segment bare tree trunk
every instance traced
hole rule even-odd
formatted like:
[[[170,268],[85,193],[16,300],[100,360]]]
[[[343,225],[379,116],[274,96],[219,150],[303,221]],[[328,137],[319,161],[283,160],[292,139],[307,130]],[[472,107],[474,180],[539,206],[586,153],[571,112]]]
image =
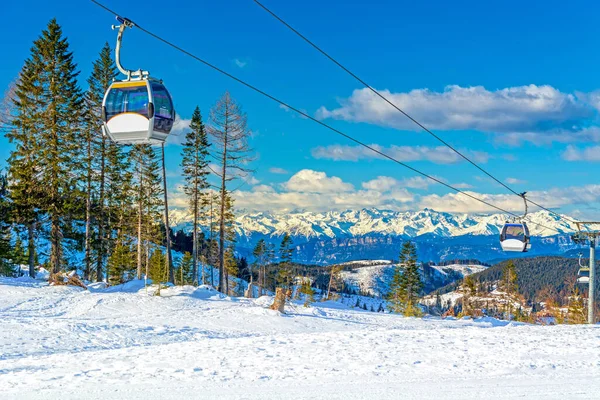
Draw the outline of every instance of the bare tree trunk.
[[[143,228],[143,197],[142,199],[143,191],[143,179],[140,165],[140,172],[139,176],[140,182],[139,194],[138,205],[138,226],[137,249],[137,279],[141,279],[142,267],[142,260],[143,250],[142,246],[143,238],[142,232]]]
[[[222,168],[220,201],[219,230],[219,286],[218,290],[222,292],[226,290],[224,257],[225,255],[225,225],[226,191],[226,178],[227,156],[227,132],[224,136],[224,141],[222,159]]]
[[[213,222],[214,213],[213,202],[213,197],[211,193],[210,202],[210,221],[209,225],[210,233],[210,243],[208,253],[209,264],[211,267],[211,286],[214,287],[214,270],[213,243],[214,239]]]
[[[62,254],[61,253],[61,238],[62,234],[59,221],[55,211],[51,218],[51,230],[50,234],[51,248],[51,253],[50,262],[52,266],[52,274],[58,273],[61,269]]]
[[[92,166],[88,165],[87,178],[87,183],[86,187],[87,191],[86,195],[85,230],[85,264],[84,279],[89,280],[91,272],[91,190],[92,186],[91,167]],[[91,164],[91,144],[88,140],[88,159]]]
[[[28,226],[28,257],[29,273],[30,277],[35,278],[36,274],[35,269],[35,235],[36,223],[32,221]]]
[[[106,139],[103,135],[102,140],[100,175],[99,182],[100,180],[99,195],[99,214],[98,235],[99,245],[96,263],[96,281],[101,281],[98,277],[102,275],[104,256],[104,227],[105,221],[104,216],[105,198],[105,159]]]
[[[330,296],[330,292],[333,280],[334,274],[333,266],[330,274],[330,280],[329,280],[327,292],[326,299],[329,300]]]
[[[193,210],[194,215],[193,220],[193,255],[192,253],[193,261],[192,273],[193,277],[193,285],[198,287],[198,231],[198,204],[199,200],[198,197],[197,184],[194,189]]]
[[[171,248],[171,243],[169,221],[168,197],[167,186],[165,159],[164,142],[162,145],[162,168],[163,180],[164,202],[164,216],[166,239],[166,267],[168,271],[168,281],[174,285],[174,271],[172,259]]]

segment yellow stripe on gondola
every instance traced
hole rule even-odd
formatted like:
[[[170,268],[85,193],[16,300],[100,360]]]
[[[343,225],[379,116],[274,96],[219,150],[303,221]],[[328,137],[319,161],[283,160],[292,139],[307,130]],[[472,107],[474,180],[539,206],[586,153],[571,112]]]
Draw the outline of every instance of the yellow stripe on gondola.
[[[134,112],[122,112],[111,117],[107,122],[107,123],[111,121],[113,119],[120,116],[127,115],[134,115],[132,114],[138,115],[143,117],[147,120],[149,120],[150,119],[146,115]]]
[[[145,87],[146,85],[146,81],[127,81],[125,82],[116,82],[111,85],[111,88],[116,88],[135,87]]]

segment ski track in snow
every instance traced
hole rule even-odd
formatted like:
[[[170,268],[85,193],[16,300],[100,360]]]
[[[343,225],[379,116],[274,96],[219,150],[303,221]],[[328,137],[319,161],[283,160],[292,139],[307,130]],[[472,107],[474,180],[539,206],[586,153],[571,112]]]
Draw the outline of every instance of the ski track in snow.
[[[404,398],[503,398],[586,399],[597,398],[600,387],[600,326],[533,326],[486,319],[477,321],[404,318],[400,316],[348,309],[336,303],[322,303],[310,308],[293,305],[285,316],[266,308],[271,301],[268,297],[253,300],[224,297],[209,289],[188,287],[163,290],[162,297],[149,296],[139,282],[118,288],[84,290],[71,287],[52,287],[30,279],[0,279],[0,399],[141,399],[159,395],[161,399],[212,398],[236,399],[323,398],[333,399]]]

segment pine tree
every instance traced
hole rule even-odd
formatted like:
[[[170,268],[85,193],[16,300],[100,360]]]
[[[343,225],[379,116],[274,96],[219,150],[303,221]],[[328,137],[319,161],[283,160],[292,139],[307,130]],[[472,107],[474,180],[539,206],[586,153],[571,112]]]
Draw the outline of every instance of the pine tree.
[[[159,284],[166,282],[168,278],[168,270],[164,267],[166,267],[166,258],[163,252],[159,249],[155,249],[151,254],[149,261],[149,277],[155,284]]]
[[[12,251],[12,259],[14,264],[21,265],[26,265],[28,261],[28,257],[27,250],[24,248],[22,240],[19,234],[17,234],[14,247]]]
[[[43,190],[37,190],[36,201],[38,206],[50,219],[50,263],[53,274],[59,272],[63,266],[63,230],[72,218],[72,210],[76,202],[77,175],[72,174],[72,170],[77,170],[78,148],[78,134],[82,126],[82,95],[77,83],[76,67],[67,40],[63,37],[61,28],[54,18],[34,43],[30,55],[21,72],[15,95],[16,114],[13,123],[15,128],[9,137],[16,145],[13,162],[18,158],[26,164],[33,161],[35,178],[29,177],[27,184],[37,184],[43,182]],[[28,150],[33,150],[35,160],[28,159]],[[31,174],[30,166],[26,165],[23,174]],[[25,179],[22,175],[18,180]]]
[[[258,270],[258,295],[259,297],[263,295],[263,291],[265,287],[265,270],[267,262],[267,245],[264,239],[260,239],[257,243],[253,250],[254,261],[253,264]],[[251,272],[251,278],[250,283],[254,282],[253,281],[253,277]]]
[[[389,305],[388,307],[391,312],[398,313],[402,313],[404,309],[405,295],[403,288],[403,269],[400,264],[396,264],[394,268],[394,273],[392,279],[390,283],[390,290],[387,297]]]
[[[251,132],[247,127],[247,120],[239,105],[232,98],[227,91],[211,110],[211,123],[206,130],[212,139],[212,155],[219,165],[219,171],[215,171],[220,179],[220,204],[219,233],[219,291],[226,291],[225,280],[226,226],[225,214],[226,200],[228,194],[227,183],[251,171],[246,166],[250,160],[249,154],[250,149],[247,143]]]
[[[396,267],[392,281],[390,285],[390,293],[387,295],[390,303],[390,311],[402,313],[406,316],[419,316],[421,312],[418,306],[418,298],[423,285],[421,279],[418,269],[416,252],[416,248],[412,242],[408,241],[403,244],[402,249],[400,253],[399,262]]]
[[[193,249],[192,253],[193,261],[193,267],[194,285],[198,284],[197,278],[198,274],[198,251],[199,221],[202,211],[207,205],[207,198],[205,193],[209,186],[207,179],[208,171],[208,160],[207,162],[209,144],[199,107],[195,108],[190,125],[190,130],[186,135],[186,139],[183,145],[181,167],[182,165],[182,174],[185,180],[184,192],[189,197],[192,220]],[[202,283],[205,284],[205,278],[203,273],[202,278]]]
[[[102,127],[101,108],[104,95],[109,86],[117,75],[117,70],[112,58],[110,46],[106,43],[101,50],[98,58],[93,64],[92,72],[87,81],[88,89],[84,98],[86,127],[85,131],[86,147],[85,167],[86,175],[86,270],[86,278],[90,279],[94,275],[97,281],[102,281],[104,266],[108,254],[113,245],[107,241],[106,233],[110,227],[110,223],[108,219],[107,200],[118,195],[118,191],[124,190],[127,167],[121,150],[116,144],[112,143],[107,136],[102,134]],[[96,260],[95,273],[93,273],[91,254],[92,247],[94,248]],[[92,208],[92,186],[94,186],[97,198],[95,208]],[[96,239],[92,238],[92,221],[95,222]],[[116,170],[122,175],[116,175]]]
[[[474,280],[471,276],[467,276],[463,279],[462,288],[463,295],[462,302],[462,316],[473,316],[473,310],[471,304],[471,297],[476,295],[476,288]]]
[[[185,285],[196,284],[195,280],[195,276],[193,273],[193,256],[189,252],[185,252],[179,263],[177,277],[177,281],[179,285]]]
[[[116,245],[111,255],[108,260],[107,267],[108,282],[112,285],[117,285],[126,282],[133,274],[134,267],[131,247],[122,240],[119,240]]]
[[[511,260],[509,260],[504,267],[503,274],[501,282],[501,286],[505,294],[505,305],[506,319],[509,320],[511,319],[512,304],[516,299],[517,293],[517,280],[518,278],[515,263]]]
[[[311,285],[311,283],[310,279],[305,278],[302,280],[302,284],[300,288],[300,293],[304,295],[304,307],[309,307],[312,302],[313,304],[314,300],[314,291]]]

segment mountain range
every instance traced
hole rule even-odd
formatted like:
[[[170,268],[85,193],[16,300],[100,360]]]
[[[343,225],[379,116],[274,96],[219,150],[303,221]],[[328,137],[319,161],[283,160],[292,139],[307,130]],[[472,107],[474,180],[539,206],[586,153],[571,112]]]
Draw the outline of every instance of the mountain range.
[[[507,216],[503,214],[455,214],[426,209],[415,212],[402,212],[369,208],[358,210],[319,212],[298,211],[288,212],[255,212],[239,213],[234,224],[237,240],[236,249],[240,255],[249,254],[258,240],[263,239],[277,246],[286,232],[292,236],[296,249],[294,257],[297,262],[316,264],[328,264],[363,259],[396,259],[402,242],[410,239],[416,243],[420,260],[440,261],[456,259],[477,259],[488,262],[516,256],[520,253],[504,253],[500,248],[498,236]],[[570,234],[578,228],[569,220],[545,211],[539,211],[527,215],[528,225],[532,235],[532,250],[524,255],[541,255],[562,254],[577,247],[570,239]],[[175,229],[190,229],[190,219],[185,211],[175,210],[171,215]]]

